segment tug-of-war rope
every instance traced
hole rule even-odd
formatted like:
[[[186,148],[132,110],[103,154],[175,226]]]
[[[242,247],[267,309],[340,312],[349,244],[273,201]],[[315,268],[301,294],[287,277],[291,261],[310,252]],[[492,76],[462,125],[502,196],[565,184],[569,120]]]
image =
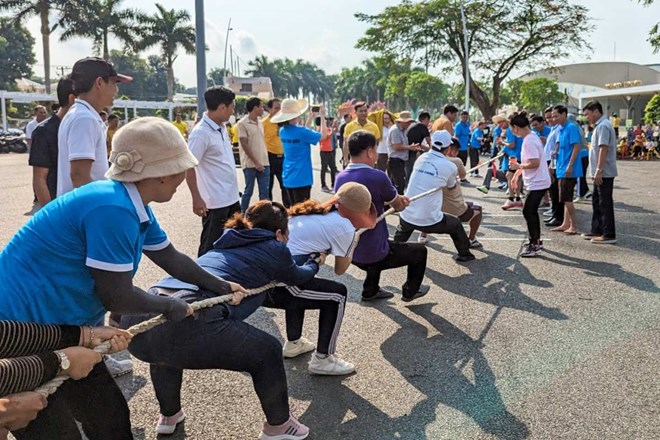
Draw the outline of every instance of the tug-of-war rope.
[[[134,336],[143,333],[167,321],[164,315],[159,315],[126,329]],[[231,301],[234,295],[228,294],[191,303],[189,307],[196,311]],[[54,394],[56,391],[69,377],[65,375],[55,378],[43,385],[34,390],[45,397]],[[247,289],[247,293],[244,297],[253,296],[264,292],[276,287],[279,283],[273,281],[263,286],[253,289]],[[441,190],[443,188],[435,188],[409,198],[411,203],[412,202]],[[477,166],[466,171],[468,173],[475,171],[485,166],[502,157],[503,153],[500,154]],[[110,342],[104,342],[93,349],[100,354],[106,354],[110,349]],[[397,211],[393,208],[390,208],[378,217],[376,223],[383,220],[388,216]],[[369,229],[359,229],[356,233],[356,238],[358,238]]]

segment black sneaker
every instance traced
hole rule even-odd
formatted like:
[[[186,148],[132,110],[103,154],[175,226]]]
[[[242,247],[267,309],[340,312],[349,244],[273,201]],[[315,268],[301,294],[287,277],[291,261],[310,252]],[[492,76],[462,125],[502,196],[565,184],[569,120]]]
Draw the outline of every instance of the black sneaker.
[[[539,255],[542,249],[539,245],[531,244],[529,244],[526,248],[521,254],[520,256],[525,258],[532,257]]]
[[[467,253],[469,254],[462,255],[458,255],[454,256],[455,261],[460,262],[466,262],[471,261],[476,259],[476,257],[471,253]]]
[[[373,295],[369,296],[363,296],[362,295],[361,300],[366,302],[371,301],[384,299],[388,299],[394,297],[394,293],[381,289],[379,289],[377,293]]]
[[[411,297],[402,296],[402,301],[407,302],[409,302],[424,296],[430,291],[430,286],[428,285],[421,285],[417,292]]]

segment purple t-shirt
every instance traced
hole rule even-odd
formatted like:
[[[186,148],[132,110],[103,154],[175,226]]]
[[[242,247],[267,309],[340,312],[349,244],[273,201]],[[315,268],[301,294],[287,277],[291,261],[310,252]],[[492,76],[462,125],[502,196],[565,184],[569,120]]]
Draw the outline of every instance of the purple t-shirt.
[[[382,171],[363,164],[350,164],[347,168],[338,174],[335,181],[335,193],[345,182],[356,182],[365,185],[368,189],[379,216],[385,211],[385,203],[392,202],[397,196],[397,191],[386,174]],[[374,228],[363,233],[353,255],[353,261],[360,264],[370,264],[380,261],[388,255],[390,247],[388,242],[389,234],[386,222],[381,220]]]

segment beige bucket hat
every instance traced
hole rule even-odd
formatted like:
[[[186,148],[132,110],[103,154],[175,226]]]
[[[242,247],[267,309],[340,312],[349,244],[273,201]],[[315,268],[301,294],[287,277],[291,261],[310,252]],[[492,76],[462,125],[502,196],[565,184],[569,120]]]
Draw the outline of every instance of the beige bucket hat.
[[[280,111],[271,118],[271,122],[276,123],[280,123],[288,121],[298,117],[304,113],[309,107],[307,99],[299,99],[297,100],[288,98],[281,101],[281,107]]]

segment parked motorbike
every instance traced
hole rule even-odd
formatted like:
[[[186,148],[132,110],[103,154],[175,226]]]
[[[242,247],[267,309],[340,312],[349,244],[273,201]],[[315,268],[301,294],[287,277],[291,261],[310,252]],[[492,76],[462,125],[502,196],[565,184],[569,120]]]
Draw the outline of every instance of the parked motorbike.
[[[28,149],[27,139],[23,131],[16,129],[9,129],[6,131],[0,129],[0,154],[13,153],[26,153]]]

